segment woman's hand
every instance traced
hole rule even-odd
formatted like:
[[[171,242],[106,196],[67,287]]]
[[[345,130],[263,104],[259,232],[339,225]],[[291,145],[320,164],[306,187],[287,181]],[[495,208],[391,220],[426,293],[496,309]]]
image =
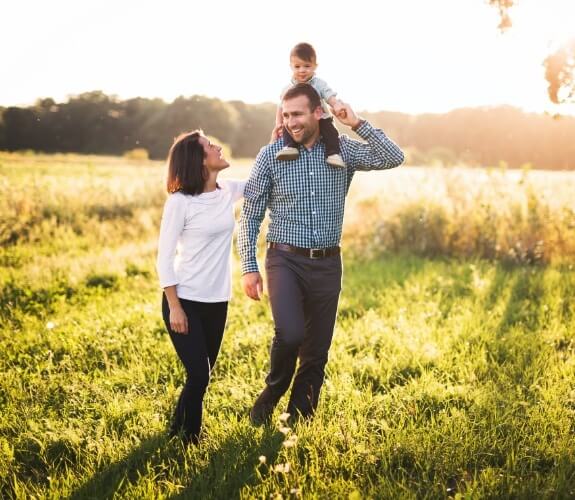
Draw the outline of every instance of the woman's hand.
[[[164,288],[164,292],[168,303],[170,328],[173,332],[186,335],[188,334],[188,319],[186,314],[183,309],[177,294],[177,290],[175,284]]]
[[[170,324],[170,328],[175,332],[180,334],[187,335],[188,333],[188,319],[184,311],[181,307],[176,307],[174,308],[170,308],[170,314],[169,318]]]

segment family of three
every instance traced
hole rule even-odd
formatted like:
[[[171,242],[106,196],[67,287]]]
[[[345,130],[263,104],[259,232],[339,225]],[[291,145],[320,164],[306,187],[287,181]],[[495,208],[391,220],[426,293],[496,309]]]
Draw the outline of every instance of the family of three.
[[[329,86],[315,75],[317,64],[314,49],[308,44],[298,44],[291,53],[292,82],[282,94],[271,143],[261,149],[247,181],[218,180],[218,174],[229,166],[219,146],[211,143],[201,131],[185,133],[176,139],[168,155],[167,199],[161,222],[157,262],[160,285],[164,289],[162,309],[164,321],[175,349],[185,368],[186,380],[175,409],[170,432],[187,443],[198,443],[201,431],[203,398],[220,349],[231,292],[231,250],[234,227],[234,203],[243,197],[238,237],[243,289],[250,299],[261,300],[263,284],[256,257],[257,238],[267,209],[270,218],[265,261],[268,294],[275,326],[265,384],[248,415],[254,426],[267,423],[282,396],[292,387],[286,411],[294,418],[310,418],[317,406],[335,325],[342,275],[340,244],[346,194],[356,171],[381,170],[395,167],[403,163],[403,152],[383,132],[359,117],[349,105],[339,100]],[[337,120],[351,129],[365,141],[360,141],[338,134],[321,101],[327,101]]]

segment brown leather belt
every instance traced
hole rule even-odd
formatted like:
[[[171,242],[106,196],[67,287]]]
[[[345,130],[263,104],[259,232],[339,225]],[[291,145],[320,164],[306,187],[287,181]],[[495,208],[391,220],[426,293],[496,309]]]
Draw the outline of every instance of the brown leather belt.
[[[332,247],[326,248],[304,248],[280,243],[272,242],[268,242],[268,248],[294,253],[300,255],[307,257],[311,259],[322,259],[331,256],[339,255],[341,250],[339,246]]]

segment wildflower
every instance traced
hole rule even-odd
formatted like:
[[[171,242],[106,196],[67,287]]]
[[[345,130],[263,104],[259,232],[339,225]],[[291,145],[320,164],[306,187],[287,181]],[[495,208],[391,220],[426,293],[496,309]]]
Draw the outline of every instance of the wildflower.
[[[290,448],[295,446],[297,441],[297,436],[295,435],[291,435],[287,440],[283,442],[283,446],[287,448]]]
[[[46,323],[46,328],[49,330],[53,329],[55,327],[55,323],[51,321],[50,321]]]
[[[292,488],[289,493],[297,496],[299,496],[301,492],[301,489],[297,488]]]
[[[282,426],[278,429],[282,434],[286,435],[292,430],[288,427]]]
[[[285,464],[279,463],[281,464],[276,464],[274,468],[274,472],[279,473],[288,473],[290,469],[290,464],[286,462]]]
[[[258,459],[261,465],[262,464],[266,464],[267,459],[266,456],[262,455],[260,455]]]
[[[279,417],[279,421],[284,423],[287,422],[290,416],[290,413],[285,412],[287,413],[282,413]]]

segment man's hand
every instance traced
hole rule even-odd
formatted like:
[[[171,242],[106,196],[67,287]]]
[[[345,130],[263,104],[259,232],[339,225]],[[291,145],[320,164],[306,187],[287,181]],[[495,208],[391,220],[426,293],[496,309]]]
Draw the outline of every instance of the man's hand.
[[[247,296],[254,300],[260,300],[263,292],[263,281],[261,276],[259,272],[250,272],[252,273],[247,273],[242,276],[242,285],[243,289]]]
[[[345,103],[341,103],[342,105],[340,111],[335,115],[339,122],[353,128],[360,124],[360,120],[353,110],[349,104]]]

